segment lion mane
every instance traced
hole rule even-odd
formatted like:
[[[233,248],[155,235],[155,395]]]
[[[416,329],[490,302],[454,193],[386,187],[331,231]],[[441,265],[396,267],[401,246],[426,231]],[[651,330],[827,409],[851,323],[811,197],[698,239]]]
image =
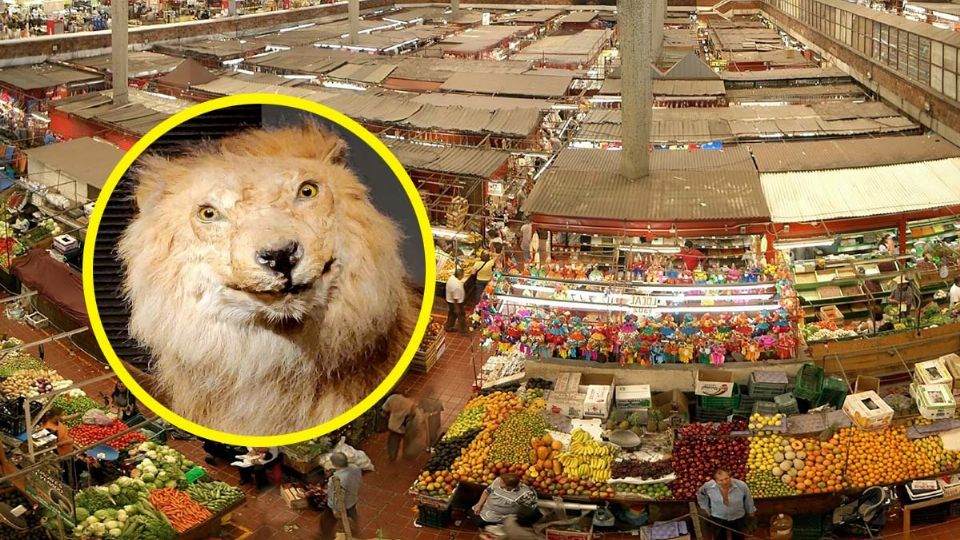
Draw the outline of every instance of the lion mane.
[[[150,350],[153,397],[183,418],[207,428],[236,434],[263,436],[291,433],[327,422],[357,404],[382,382],[400,357],[413,333],[419,296],[407,285],[399,250],[401,235],[395,223],[380,213],[370,201],[368,189],[345,164],[346,143],[320,127],[310,123],[293,128],[248,130],[209,144],[186,155],[170,158],[148,155],[140,158],[135,196],[138,212],[121,238],[118,252],[125,271],[123,290],[130,307],[129,334]],[[243,248],[244,236],[236,232],[222,238],[222,249],[201,241],[190,222],[195,213],[182,194],[222,189],[226,178],[256,176],[256,184],[245,184],[236,197],[246,197],[251,190],[266,190],[265,206],[283,198],[283,171],[294,166],[309,169],[321,182],[330,207],[294,224],[245,217],[245,227],[255,232],[280,226],[295,227],[312,242],[335,249],[335,257],[323,267],[326,287],[296,320],[281,320],[251,311],[210,269],[218,263],[228,272],[237,265],[223,250]]]

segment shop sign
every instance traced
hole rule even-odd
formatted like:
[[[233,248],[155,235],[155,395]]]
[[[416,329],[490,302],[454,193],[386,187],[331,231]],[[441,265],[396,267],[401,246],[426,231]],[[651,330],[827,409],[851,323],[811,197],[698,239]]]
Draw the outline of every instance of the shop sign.
[[[488,187],[488,192],[489,196],[494,197],[502,197],[504,192],[504,187],[502,182],[489,182]]]
[[[59,461],[47,466],[42,466],[28,473],[25,478],[25,490],[32,498],[47,508],[54,511],[68,522],[75,524],[74,490],[62,482]]]
[[[482,16],[482,25],[486,26],[491,24],[491,14],[488,12],[483,12],[481,18]]]
[[[710,60],[709,64],[711,68],[717,68],[723,70],[728,67],[728,60],[716,59],[718,60]]]

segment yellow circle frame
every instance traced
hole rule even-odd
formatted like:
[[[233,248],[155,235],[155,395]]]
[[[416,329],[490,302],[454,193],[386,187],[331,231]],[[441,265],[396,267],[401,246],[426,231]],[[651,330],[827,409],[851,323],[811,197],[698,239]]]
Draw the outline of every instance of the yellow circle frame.
[[[85,302],[92,329],[103,352],[112,368],[138,400],[162,418],[179,428],[204,438],[236,446],[264,447],[290,445],[327,434],[353,421],[381,400],[395,386],[409,366],[430,322],[436,282],[435,254],[431,228],[423,202],[412,181],[399,161],[380,140],[358,123],[331,108],[299,98],[270,94],[241,94],[207,101],[179,112],[152,129],[125,154],[110,175],[97,200],[89,224],[84,247],[82,273]],[[337,417],[318,426],[297,432],[274,436],[248,436],[231,434],[210,429],[185,419],[159,403],[140,386],[121,362],[105,333],[96,302],[93,275],[93,257],[99,226],[107,203],[118,183],[135,160],[159,138],[175,127],[190,119],[216,110],[239,105],[270,105],[290,107],[312,113],[339,125],[358,137],[375,151],[387,164],[401,183],[414,209],[424,247],[425,269],[424,298],[413,334],[398,362],[382,383],[358,404]]]

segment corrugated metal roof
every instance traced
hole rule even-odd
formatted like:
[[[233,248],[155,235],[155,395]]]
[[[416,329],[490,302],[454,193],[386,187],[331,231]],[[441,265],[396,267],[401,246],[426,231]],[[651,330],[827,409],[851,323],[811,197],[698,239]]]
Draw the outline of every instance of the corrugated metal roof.
[[[516,74],[504,73],[456,73],[446,80],[440,88],[445,91],[453,91],[499,95],[511,95],[553,98],[565,95],[573,81],[573,77]]]
[[[827,68],[794,68],[778,69],[762,71],[745,71],[741,72],[731,71],[725,71],[720,73],[721,77],[726,81],[762,81],[785,80],[811,79],[815,80],[822,79],[835,79],[837,78],[848,79],[852,78],[847,74],[838,68],[831,67]]]
[[[537,109],[504,109],[495,111],[466,107],[439,107],[431,105],[424,105],[417,113],[406,119],[403,123],[419,129],[476,133],[488,133],[501,136],[529,136],[539,125],[541,113]]]
[[[64,84],[101,80],[103,79],[102,75],[68,68],[51,64],[38,64],[36,65],[9,67],[0,69],[0,82],[5,83],[13,87],[25,90],[33,90],[54,87]]]
[[[734,101],[788,101],[798,99],[820,100],[834,98],[839,96],[860,97],[864,95],[864,90],[855,84],[831,84],[807,86],[768,87],[758,88],[726,89],[727,99]]]
[[[273,68],[284,72],[308,74],[324,74],[334,70],[350,62],[355,64],[364,63],[375,63],[371,56],[330,49],[322,49],[310,46],[305,46],[277,52],[257,58],[251,58],[246,61],[255,65]]]
[[[448,52],[466,54],[473,54],[489,50],[506,40],[532,32],[537,27],[529,25],[497,26],[490,25],[469,29],[459,34],[446,38],[439,46],[443,51]]]
[[[449,93],[424,93],[416,96],[410,100],[417,103],[441,106],[462,106],[489,110],[494,111],[499,109],[526,108],[541,110],[550,109],[552,105],[550,101],[539,99],[468,95]]]
[[[148,51],[128,51],[128,73],[130,77],[142,77],[169,72],[175,68],[182,62],[182,58]],[[80,58],[69,61],[73,65],[89,67],[105,74],[112,71],[112,55],[107,54],[92,57]]]
[[[691,51],[665,73],[662,78],[669,80],[710,80],[721,81],[721,76],[702,60],[695,52]]]
[[[892,117],[901,116],[894,109],[881,102],[866,102],[862,103],[848,102],[828,102],[810,105],[811,109],[819,116],[825,120],[831,121],[838,120],[845,120],[863,118],[875,118]]]
[[[726,90],[722,80],[718,79],[716,80],[657,80],[653,81],[653,92],[655,96],[722,96],[726,94]]]
[[[528,61],[508,60],[496,62],[466,59],[408,57],[401,60],[397,69],[392,73],[392,77],[405,79],[444,82],[453,74],[463,72],[486,73],[523,73],[531,69],[532,63]]]
[[[960,204],[960,157],[942,160],[855,169],[761,174],[760,178],[773,221],[782,223],[868,216],[912,211]]]
[[[604,29],[600,30],[584,30],[573,34],[546,36],[522,49],[522,55],[527,56],[534,55],[559,56],[566,55],[586,57],[595,55],[611,34],[611,30]]]
[[[543,9],[541,10],[524,12],[511,19],[516,22],[533,23],[539,24],[547,22],[563,14],[565,11],[554,9]]]
[[[960,149],[947,141],[936,137],[922,136],[900,136],[863,139],[851,139],[799,142],[771,142],[749,145],[760,173],[789,172],[857,168],[910,163],[960,157]]]
[[[651,154],[651,176],[637,181],[628,181],[617,172],[606,170],[576,170],[555,168],[547,171],[534,187],[523,206],[525,213],[591,219],[628,220],[632,221],[655,220],[742,219],[754,218],[765,219],[769,214],[757,174],[748,153],[741,149],[728,149],[724,151],[656,151]],[[606,169],[610,169],[623,153],[600,150],[595,152],[609,152],[613,156],[583,159],[591,163],[603,162]],[[589,193],[585,194],[584,175],[590,171]]]
[[[35,161],[43,164],[48,168],[62,172],[86,184],[102,188],[113,169],[123,156],[125,152],[112,144],[102,140],[89,137],[81,137],[67,141],[25,150],[31,162]]]
[[[501,150],[458,147],[440,147],[423,145],[412,142],[388,139],[384,142],[404,165],[409,168],[455,175],[460,176],[469,176],[488,179],[501,168],[509,158],[510,154]]]
[[[504,134],[520,136],[528,136],[535,131],[540,124],[541,114],[539,110],[526,108],[528,109],[502,109],[494,112],[484,130],[493,134]]]
[[[388,123],[395,123],[405,120],[417,112],[421,107],[419,103],[414,103],[407,99],[384,95],[369,95],[365,93],[339,94],[323,103],[350,117],[363,119],[369,121]]]
[[[563,19],[562,23],[567,24],[567,23],[576,24],[588,23],[599,17],[598,16],[598,12],[592,11],[577,11],[570,13]]]
[[[391,74],[396,68],[397,64],[368,65],[346,64],[328,73],[327,76],[333,78],[375,84],[379,84]]]

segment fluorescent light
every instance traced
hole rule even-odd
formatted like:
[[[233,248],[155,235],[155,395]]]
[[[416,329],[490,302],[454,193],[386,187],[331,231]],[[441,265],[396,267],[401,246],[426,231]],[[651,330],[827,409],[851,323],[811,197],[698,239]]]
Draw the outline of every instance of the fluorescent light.
[[[657,314],[670,313],[715,313],[738,312],[752,311],[775,310],[780,309],[780,304],[769,304],[767,305],[729,306],[707,306],[685,307],[664,307],[652,308],[651,311]]]
[[[443,227],[435,226],[437,227],[432,227],[432,232],[435,237],[449,239],[468,240],[470,236],[468,233]]]
[[[335,88],[352,90],[357,91],[364,91],[367,89],[365,87],[358,85],[344,82],[336,81],[326,80],[322,82],[322,86],[330,88]]]
[[[318,77],[315,75],[300,75],[289,74],[281,76],[286,79],[295,80],[313,80]]]
[[[679,246],[663,246],[649,245],[645,246],[641,245],[620,245],[620,251],[627,251],[643,253],[675,254],[680,253],[681,249]]]
[[[605,311],[631,312],[636,309],[631,306],[613,304],[609,305],[592,304],[579,302],[565,301],[506,295],[498,295],[497,299],[506,304],[526,306],[533,305],[592,311]]]
[[[835,240],[832,238],[808,238],[810,239],[787,240],[782,241],[778,240],[775,243],[775,247],[782,250],[815,247],[829,246],[833,244]]]

